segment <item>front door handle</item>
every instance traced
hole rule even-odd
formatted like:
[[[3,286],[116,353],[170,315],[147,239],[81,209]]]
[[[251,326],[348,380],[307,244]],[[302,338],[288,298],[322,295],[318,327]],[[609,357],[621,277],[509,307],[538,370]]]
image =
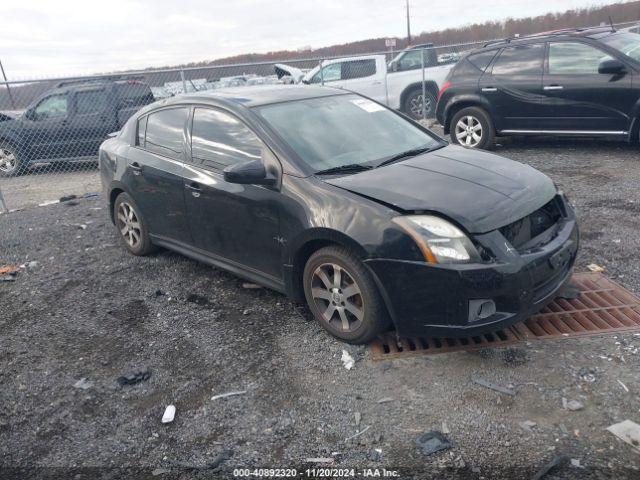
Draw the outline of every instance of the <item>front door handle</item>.
[[[134,163],[130,164],[130,168],[132,169],[134,175],[139,176],[142,172],[142,166],[136,162],[132,162]]]
[[[192,196],[195,198],[199,198],[201,194],[202,190],[199,184],[195,182],[192,182],[188,184],[185,184],[185,188],[190,191],[191,191]]]
[[[563,86],[559,85],[547,85],[549,86],[545,86],[542,88],[546,91],[558,90],[562,90],[563,88]]]
[[[497,90],[497,88],[495,87],[483,87],[482,90],[484,92],[496,92]]]

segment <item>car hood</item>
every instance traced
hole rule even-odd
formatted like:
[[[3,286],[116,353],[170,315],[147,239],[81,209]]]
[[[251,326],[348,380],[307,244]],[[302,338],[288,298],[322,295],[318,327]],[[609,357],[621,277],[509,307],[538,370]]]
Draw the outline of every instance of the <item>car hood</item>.
[[[551,200],[556,193],[556,189],[552,181],[544,174],[527,165],[485,152],[454,146],[448,146],[441,149],[386,166],[353,175],[323,179],[328,183],[406,212],[429,211],[439,213],[459,223],[468,231],[474,233],[484,233],[511,223],[531,213]]]

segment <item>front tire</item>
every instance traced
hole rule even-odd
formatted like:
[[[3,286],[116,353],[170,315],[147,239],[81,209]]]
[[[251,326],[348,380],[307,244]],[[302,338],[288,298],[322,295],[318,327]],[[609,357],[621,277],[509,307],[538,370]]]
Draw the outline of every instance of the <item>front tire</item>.
[[[9,142],[0,141],[0,177],[8,177],[17,176],[23,173],[27,169],[27,165],[20,151]]]
[[[139,208],[135,202],[128,194],[123,192],[119,194],[114,203],[113,217],[120,240],[128,251],[137,256],[143,256],[153,252],[155,248],[150,239],[147,225],[143,217]]]
[[[337,246],[321,248],[309,258],[305,267],[303,278],[305,295],[308,306],[321,326],[334,336],[343,341],[354,344],[368,343],[389,326],[389,317],[377,287],[370,273],[359,258],[346,248]]]
[[[415,89],[408,93],[403,102],[403,111],[414,120],[419,120],[423,119],[422,102],[423,102],[422,89]],[[425,105],[425,118],[433,118],[435,115],[436,100],[433,94],[428,89],[426,90]]]
[[[495,130],[492,122],[487,112],[479,107],[469,107],[459,110],[452,118],[449,127],[450,136],[453,143],[464,146],[468,148],[487,149],[492,149],[495,144]]]

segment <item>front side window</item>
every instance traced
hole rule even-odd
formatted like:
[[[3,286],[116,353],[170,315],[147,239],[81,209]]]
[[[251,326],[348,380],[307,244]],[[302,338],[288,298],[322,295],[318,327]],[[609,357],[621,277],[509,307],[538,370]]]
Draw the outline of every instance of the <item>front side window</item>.
[[[319,71],[315,74],[310,83],[317,83],[337,81],[341,79],[341,63],[334,63],[325,66]]]
[[[331,168],[354,164],[373,166],[390,157],[409,150],[421,148],[433,148],[443,145],[437,139],[386,107],[357,95],[348,94],[319,98],[315,98],[256,107],[256,111],[262,116],[291,148],[303,162],[316,172]]]
[[[640,27],[638,27],[634,30],[630,31],[630,33],[621,33],[608,36],[601,39],[603,43],[617,50],[636,61],[640,62]]]
[[[105,108],[107,101],[107,96],[105,90],[93,90],[76,93],[76,114],[81,115],[90,114],[98,112],[102,112]]]
[[[147,120],[145,139],[144,145],[145,149],[155,153],[177,159],[182,159],[184,130],[189,114],[189,109],[185,107],[160,110],[149,114]]]
[[[261,159],[262,143],[254,133],[242,122],[232,115],[214,109],[196,108],[194,112],[191,143],[192,147],[192,157],[195,162],[214,169],[221,170],[232,164]]]
[[[544,44],[534,44],[532,45],[527,45],[504,48],[493,65],[492,74],[495,76],[507,76],[530,75],[542,74],[544,53]]]
[[[400,57],[397,62],[397,71],[402,71],[418,69],[422,68],[422,60],[421,56],[423,51],[421,50],[410,50]]]
[[[613,58],[601,50],[586,44],[573,42],[558,42],[549,44],[549,55],[548,70],[550,75],[579,75],[598,74],[598,70],[600,63],[604,60],[609,60]]]
[[[58,117],[67,117],[68,103],[67,96],[63,94],[59,95],[52,95],[42,100],[35,109],[36,118],[39,120]]]

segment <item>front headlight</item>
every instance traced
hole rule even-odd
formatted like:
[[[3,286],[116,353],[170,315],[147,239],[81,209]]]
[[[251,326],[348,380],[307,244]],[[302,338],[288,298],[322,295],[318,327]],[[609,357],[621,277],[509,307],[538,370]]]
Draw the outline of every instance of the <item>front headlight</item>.
[[[456,226],[441,218],[429,215],[408,215],[396,217],[392,220],[412,237],[420,249],[426,261],[430,263],[468,263],[481,261],[480,256],[470,239]]]

